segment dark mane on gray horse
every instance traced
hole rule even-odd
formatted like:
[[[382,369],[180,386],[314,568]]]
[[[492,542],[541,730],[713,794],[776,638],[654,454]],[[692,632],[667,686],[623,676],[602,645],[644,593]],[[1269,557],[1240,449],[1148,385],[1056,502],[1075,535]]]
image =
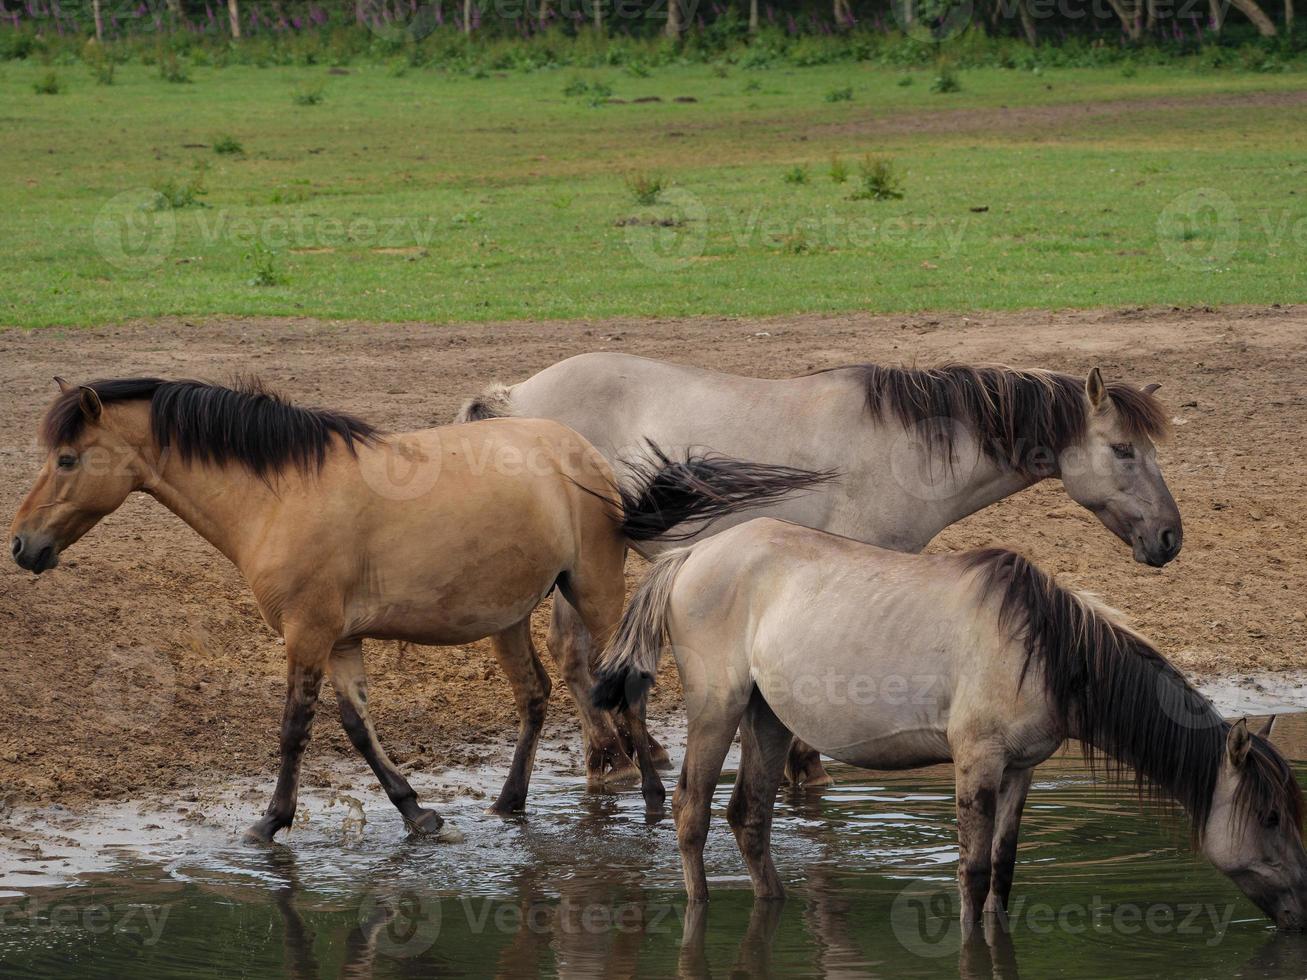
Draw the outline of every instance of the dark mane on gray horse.
[[[320,470],[333,440],[339,439],[352,454],[358,443],[374,442],[380,432],[368,423],[344,413],[294,406],[253,378],[228,387],[191,380],[167,381],[151,377],[91,381],[87,386],[70,386],[53,402],[42,423],[41,439],[50,448],[73,444],[89,422],[81,404],[86,388],[95,393],[101,404],[149,401],[152,433],[161,450],[175,449],[184,461],[195,459],[219,465],[236,462],[263,478],[292,466],[305,472]]]
[[[1141,793],[1179,803],[1192,817],[1196,834],[1206,825],[1231,725],[1147,640],[1115,621],[1087,599],[1063,587],[1021,555],[1002,549],[985,549],[961,555],[964,566],[979,573],[984,594],[998,598],[1000,627],[1023,639],[1026,657],[1022,680],[1034,667],[1042,677],[1045,690],[1072,737],[1082,742],[1092,766],[1099,754],[1107,757],[1116,776],[1124,766],[1132,768]],[[1236,796],[1236,806],[1265,821],[1272,813],[1302,830],[1304,795],[1284,757],[1264,738],[1255,734]]]
[[[866,364],[828,370],[853,372],[862,382],[869,414],[878,423],[891,416],[906,428],[923,427],[931,443],[943,447],[952,462],[955,433],[950,421],[964,424],[973,429],[983,452],[991,459],[1027,475],[1042,477],[1050,475],[1056,454],[1082,437],[1090,416],[1082,378],[1060,373],[1004,367],[949,364],[934,368],[900,368]],[[1164,440],[1171,428],[1164,406],[1151,394],[1127,384],[1115,382],[1104,387],[1128,434]]]

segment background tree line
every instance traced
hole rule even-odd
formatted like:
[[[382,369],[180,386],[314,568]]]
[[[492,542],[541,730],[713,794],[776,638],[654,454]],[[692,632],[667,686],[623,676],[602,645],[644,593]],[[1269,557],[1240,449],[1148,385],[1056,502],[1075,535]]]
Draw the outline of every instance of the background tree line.
[[[336,0],[23,0],[0,0],[0,23],[12,28],[62,34],[92,34],[103,40],[146,33],[187,32],[239,39],[248,35],[352,28],[369,30],[381,36],[419,38],[437,30],[526,36],[544,29],[592,30],[639,36],[661,33],[679,39],[706,30],[745,38],[769,27],[793,34],[839,34],[864,30],[905,32],[928,41],[942,41],[968,28],[993,36],[1015,36],[1037,45],[1072,37],[1096,36],[1128,43],[1149,39],[1172,40],[1190,32],[1220,34],[1231,15],[1264,37],[1290,36],[1294,28],[1294,0],[1278,0],[1279,9],[1262,7],[1277,0],[728,0]]]

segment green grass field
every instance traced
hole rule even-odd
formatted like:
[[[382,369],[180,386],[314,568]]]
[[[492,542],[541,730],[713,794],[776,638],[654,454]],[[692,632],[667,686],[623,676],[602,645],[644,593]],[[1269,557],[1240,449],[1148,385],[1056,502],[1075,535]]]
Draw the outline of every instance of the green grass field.
[[[283,314],[355,319],[448,321],[624,315],[729,314],[1290,302],[1307,298],[1307,147],[1306,76],[1154,67],[962,72],[960,92],[932,92],[933,71],[899,72],[856,65],[756,70],[670,67],[639,78],[616,69],[543,71],[477,78],[417,69],[396,77],[382,65],[354,65],[342,76],[321,68],[195,68],[192,84],[165,83],[153,67],[119,65],[113,86],[98,86],[83,64],[56,67],[63,92],[35,93],[48,68],[13,61],[0,66],[0,246],[5,256],[0,322],[17,325],[90,324],[165,314]],[[901,199],[854,200],[866,156],[891,159],[901,178]],[[629,186],[633,174],[662,180],[658,202],[641,206]],[[620,105],[564,92],[579,81],[607,84]],[[222,136],[235,138],[243,153],[215,153]],[[836,155],[849,175],[843,184],[829,175]]]

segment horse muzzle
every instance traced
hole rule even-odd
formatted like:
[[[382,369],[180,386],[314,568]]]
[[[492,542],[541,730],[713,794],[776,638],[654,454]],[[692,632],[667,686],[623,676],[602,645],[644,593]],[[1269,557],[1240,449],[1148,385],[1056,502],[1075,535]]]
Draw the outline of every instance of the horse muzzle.
[[[1152,534],[1138,534],[1133,543],[1133,550],[1136,561],[1154,567],[1163,567],[1178,555],[1182,546],[1183,534],[1179,525],[1164,527]]]
[[[14,536],[11,543],[11,552],[16,563],[24,569],[39,574],[56,566],[59,561],[59,548],[49,535],[39,534],[19,534]]]

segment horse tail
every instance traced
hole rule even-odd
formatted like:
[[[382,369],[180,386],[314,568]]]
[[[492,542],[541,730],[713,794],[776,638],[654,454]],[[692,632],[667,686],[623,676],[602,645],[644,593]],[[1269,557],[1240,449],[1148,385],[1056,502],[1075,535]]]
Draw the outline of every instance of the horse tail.
[[[510,417],[515,414],[511,400],[512,386],[494,382],[481,393],[465,401],[454,420],[459,423],[473,422],[493,418]]]
[[[618,487],[621,508],[620,531],[629,541],[648,541],[656,538],[666,541],[685,540],[700,532],[706,525],[726,515],[770,503],[801,491],[810,490],[834,479],[834,471],[813,471],[788,466],[753,463],[715,454],[689,453],[683,461],[674,461],[650,440],[646,440],[646,450],[642,458],[625,461],[635,479]],[[691,526],[671,534],[673,528],[687,524]]]
[[[651,571],[633,595],[621,620],[602,657],[591,694],[592,704],[603,710],[624,710],[633,705],[641,705],[654,680],[667,629],[667,611],[676,575],[692,553],[692,548],[686,547],[667,552],[656,560]]]

